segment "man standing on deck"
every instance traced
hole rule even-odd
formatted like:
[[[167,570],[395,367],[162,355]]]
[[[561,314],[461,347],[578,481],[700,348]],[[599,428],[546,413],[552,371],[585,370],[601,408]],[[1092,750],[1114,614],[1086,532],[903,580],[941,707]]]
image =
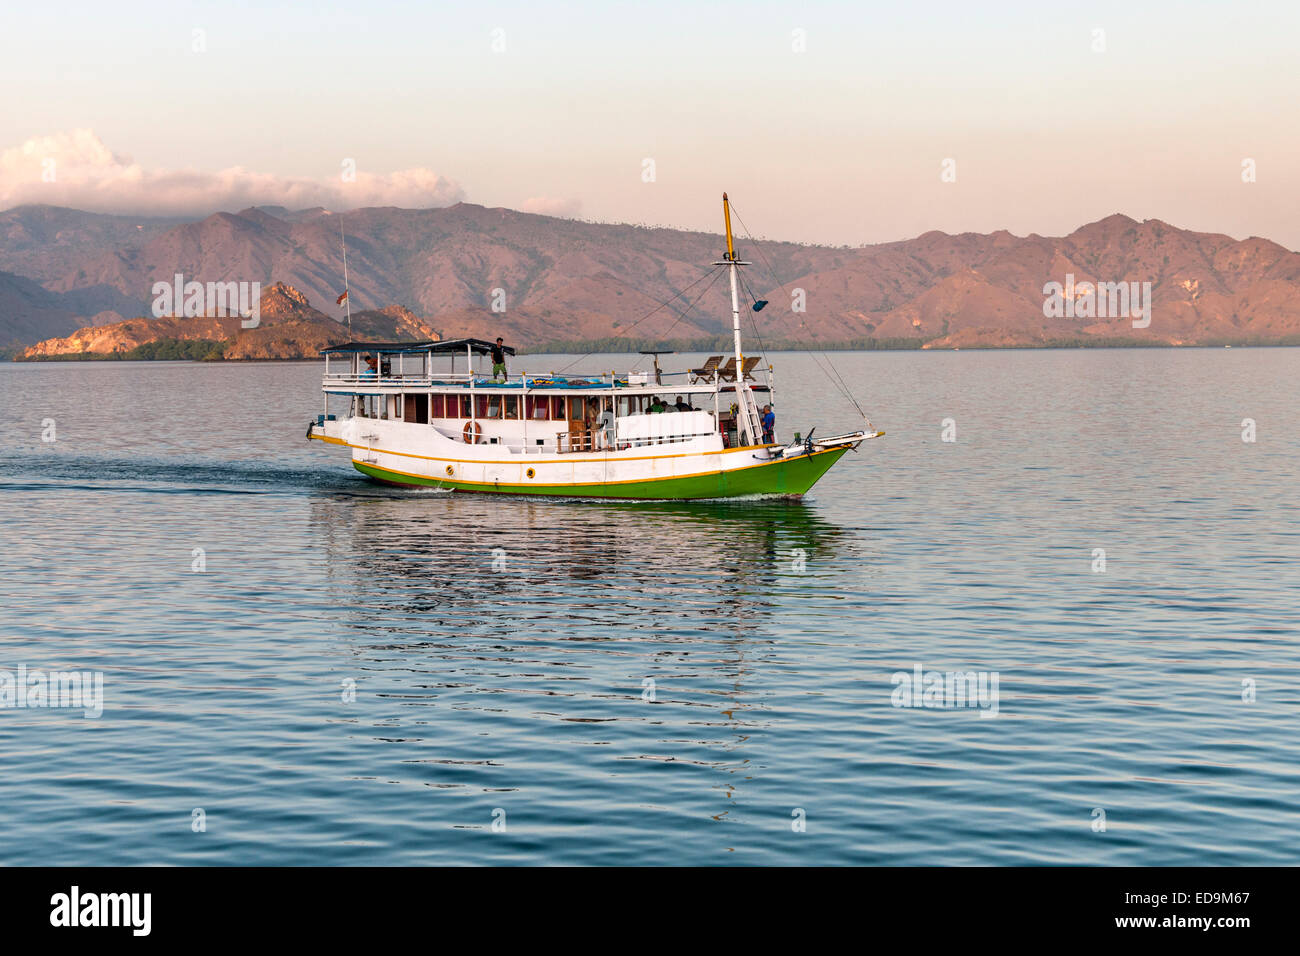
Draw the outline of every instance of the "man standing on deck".
[[[492,379],[495,383],[499,374],[503,381],[508,381],[508,374],[506,366],[505,355],[503,347],[503,337],[498,337],[491,349],[492,365]]]
[[[770,405],[764,405],[763,412],[761,421],[763,434],[762,439],[764,443],[774,443],[774,432],[775,416]]]

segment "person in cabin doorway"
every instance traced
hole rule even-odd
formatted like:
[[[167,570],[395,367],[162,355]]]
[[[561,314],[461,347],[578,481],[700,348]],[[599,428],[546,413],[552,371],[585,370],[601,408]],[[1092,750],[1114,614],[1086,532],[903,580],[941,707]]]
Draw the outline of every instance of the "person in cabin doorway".
[[[770,405],[764,405],[763,412],[762,421],[763,443],[774,443],[774,432],[775,416]]]
[[[601,403],[599,399],[592,397],[587,400],[584,415],[585,443],[588,450],[600,450],[604,447],[603,438],[603,424]]]
[[[502,337],[498,337],[491,349],[492,367],[492,379],[495,383],[499,374],[503,381],[508,380],[508,375]]]
[[[607,404],[603,401],[598,420],[601,436],[600,446],[605,449],[614,449],[615,421],[615,414],[613,408],[613,400],[609,399]]]

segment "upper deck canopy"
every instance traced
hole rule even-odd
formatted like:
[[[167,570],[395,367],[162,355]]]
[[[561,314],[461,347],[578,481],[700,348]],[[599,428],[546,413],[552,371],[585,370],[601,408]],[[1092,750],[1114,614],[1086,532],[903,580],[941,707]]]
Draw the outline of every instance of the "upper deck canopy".
[[[319,354],[353,354],[371,352],[382,352],[388,354],[464,354],[468,351],[481,355],[488,355],[494,347],[494,343],[472,338],[416,342],[383,343],[379,342],[351,342],[321,349]],[[505,354],[516,355],[513,347],[502,345]]]

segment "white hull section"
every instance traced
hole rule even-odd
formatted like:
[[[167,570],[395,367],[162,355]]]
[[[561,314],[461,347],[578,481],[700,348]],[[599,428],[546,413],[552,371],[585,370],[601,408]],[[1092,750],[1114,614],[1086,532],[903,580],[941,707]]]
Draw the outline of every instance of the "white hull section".
[[[451,439],[428,425],[400,421],[352,418],[316,426],[312,436],[351,447],[354,462],[402,475],[460,483],[553,486],[618,483],[677,478],[750,467],[772,459],[768,445],[724,450],[720,435],[711,434],[668,444],[591,452],[556,452],[539,446],[536,451],[512,449],[504,445],[472,444]]]

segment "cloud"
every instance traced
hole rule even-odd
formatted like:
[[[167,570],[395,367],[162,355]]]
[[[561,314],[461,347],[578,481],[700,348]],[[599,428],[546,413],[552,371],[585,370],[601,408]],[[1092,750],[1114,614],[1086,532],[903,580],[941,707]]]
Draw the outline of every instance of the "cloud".
[[[576,218],[581,210],[581,201],[576,199],[564,199],[545,197],[536,197],[525,200],[521,207],[523,212],[563,218]]]
[[[28,203],[43,203],[101,212],[202,215],[221,210],[234,211],[254,205],[279,205],[294,209],[320,206],[337,211],[369,206],[420,208],[447,206],[464,198],[461,185],[425,167],[382,174],[355,171],[355,181],[344,182],[341,176],[325,179],[280,176],[234,167],[218,171],[147,169],[126,156],[114,152],[90,129],[81,129],[27,140],[22,145],[0,152],[0,209]]]

